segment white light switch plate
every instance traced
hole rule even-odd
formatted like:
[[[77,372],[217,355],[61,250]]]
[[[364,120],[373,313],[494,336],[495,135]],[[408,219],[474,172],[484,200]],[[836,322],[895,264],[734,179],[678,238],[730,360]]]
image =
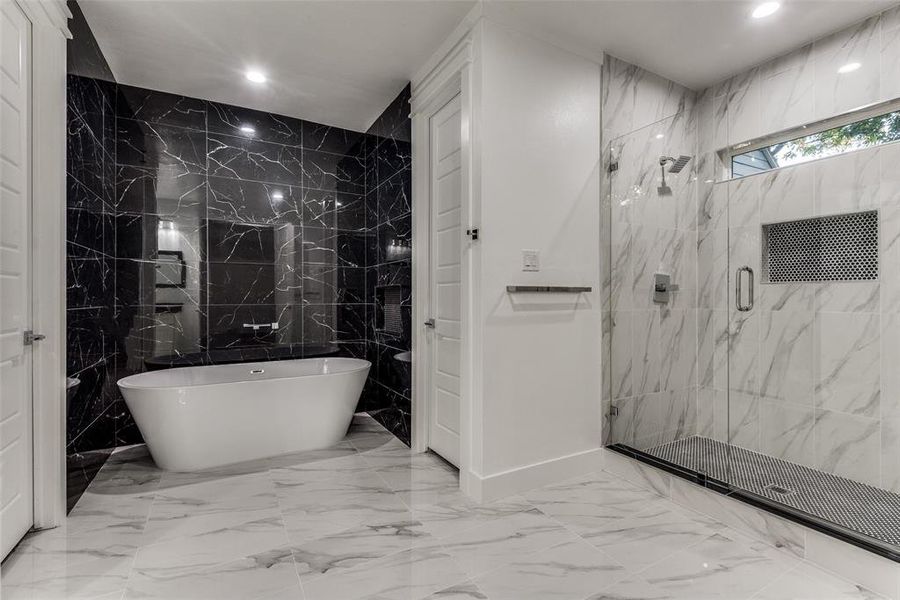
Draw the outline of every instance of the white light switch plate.
[[[539,250],[530,250],[522,249],[522,270],[525,271],[535,272],[540,270]]]

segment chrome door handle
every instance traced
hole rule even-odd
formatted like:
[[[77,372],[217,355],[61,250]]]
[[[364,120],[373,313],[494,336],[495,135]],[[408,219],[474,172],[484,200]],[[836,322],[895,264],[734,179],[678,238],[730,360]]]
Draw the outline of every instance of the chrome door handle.
[[[433,319],[428,319],[423,323],[426,328],[431,328],[431,329],[435,328],[435,320]]]
[[[737,268],[736,275],[736,284],[735,291],[736,307],[738,311],[745,312],[749,311],[753,308],[754,302],[754,272],[752,268],[747,265]],[[742,272],[748,273],[748,304],[742,304],[743,287],[742,284]]]

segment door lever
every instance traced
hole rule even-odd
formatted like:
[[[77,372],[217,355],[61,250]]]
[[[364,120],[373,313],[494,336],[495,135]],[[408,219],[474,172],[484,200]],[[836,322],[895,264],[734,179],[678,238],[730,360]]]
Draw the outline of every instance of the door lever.
[[[28,346],[33,345],[34,342],[39,341],[46,339],[46,336],[43,334],[36,334],[31,330],[25,330],[23,334],[23,345]]]
[[[431,329],[435,328],[435,321],[433,318],[429,318],[431,319],[428,319],[423,323],[426,328],[431,328]]]

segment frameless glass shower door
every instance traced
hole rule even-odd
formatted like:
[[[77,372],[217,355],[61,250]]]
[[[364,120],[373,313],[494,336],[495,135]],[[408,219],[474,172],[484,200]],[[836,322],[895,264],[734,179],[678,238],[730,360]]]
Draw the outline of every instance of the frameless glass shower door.
[[[882,322],[891,323],[884,302],[883,260],[890,259],[879,233],[896,227],[889,219],[897,210],[881,203],[882,161],[897,148],[868,149],[717,183],[727,191],[728,217],[728,449],[716,448],[727,459],[726,480],[738,490],[800,520],[830,528],[876,551],[895,556],[900,548],[900,508],[891,438],[890,397],[884,380],[897,367],[883,361],[894,345]]]
[[[611,421],[610,442],[649,452],[664,445],[696,434],[697,420],[697,221],[693,122],[685,112],[611,140],[608,150],[611,163],[608,202],[603,211],[609,222],[611,244],[608,259],[610,295],[609,314],[610,400],[616,415]]]

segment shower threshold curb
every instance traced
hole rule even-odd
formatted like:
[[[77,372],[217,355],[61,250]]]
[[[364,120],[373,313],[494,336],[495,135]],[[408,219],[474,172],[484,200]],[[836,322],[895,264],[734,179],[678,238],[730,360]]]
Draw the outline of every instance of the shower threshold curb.
[[[833,523],[815,518],[803,512],[737,487],[703,473],[682,467],[676,464],[622,444],[614,444],[606,447],[610,450],[701,486],[707,489],[739,501],[857,547],[900,564],[900,549],[891,549],[868,537]]]

